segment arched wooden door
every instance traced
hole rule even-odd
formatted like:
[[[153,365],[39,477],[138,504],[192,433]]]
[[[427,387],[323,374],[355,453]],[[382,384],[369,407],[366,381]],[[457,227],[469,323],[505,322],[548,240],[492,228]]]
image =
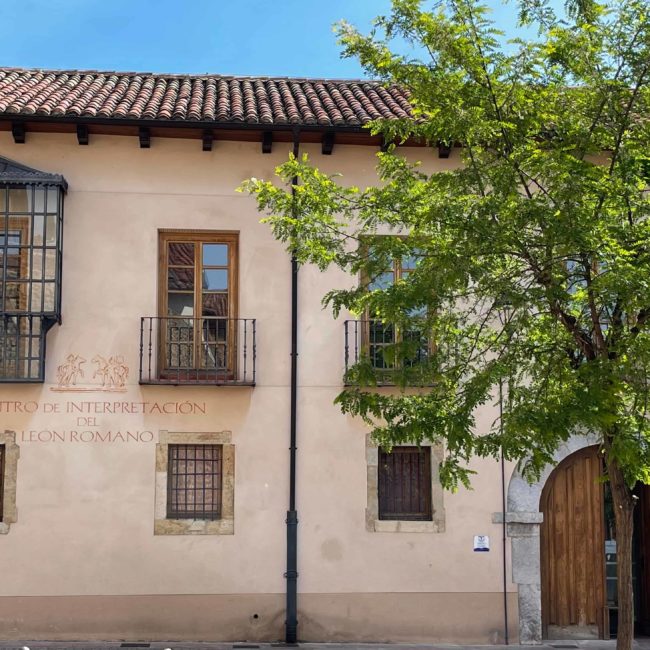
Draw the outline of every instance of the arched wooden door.
[[[604,509],[601,461],[595,446],[578,451],[567,458],[553,471],[544,488],[540,501],[540,509],[544,516],[541,532],[542,621],[544,639],[576,639],[603,638],[605,599]]]

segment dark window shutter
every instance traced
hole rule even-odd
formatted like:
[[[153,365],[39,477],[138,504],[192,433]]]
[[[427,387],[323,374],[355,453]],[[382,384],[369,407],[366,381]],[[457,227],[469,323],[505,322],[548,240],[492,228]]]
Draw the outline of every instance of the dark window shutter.
[[[379,449],[378,488],[379,520],[432,520],[431,485],[431,458],[430,447],[401,446],[394,447],[391,454]]]

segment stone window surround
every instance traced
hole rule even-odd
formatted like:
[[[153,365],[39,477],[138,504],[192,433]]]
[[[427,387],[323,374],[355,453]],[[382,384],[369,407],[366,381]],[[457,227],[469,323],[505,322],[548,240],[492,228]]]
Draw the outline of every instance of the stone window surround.
[[[378,467],[379,449],[369,433],[366,437],[367,488],[366,529],[370,532],[441,533],[445,531],[445,516],[443,496],[443,490],[439,477],[439,464],[443,459],[443,446],[424,443],[419,446],[431,448],[431,471],[432,491],[431,495],[432,511],[432,521],[379,520],[378,485]],[[412,446],[412,444],[406,443],[398,446]]]
[[[156,446],[154,535],[234,535],[234,491],[235,445],[231,444],[232,435],[231,431],[213,432],[173,432],[162,430],[159,435],[159,442]],[[191,519],[167,519],[168,448],[169,444],[217,444],[222,446],[222,491],[221,518],[217,520]]]
[[[17,521],[16,493],[17,479],[17,466],[20,453],[19,446],[15,443],[16,437],[15,432],[10,431],[6,431],[0,434],[0,445],[4,445],[5,449],[4,472],[4,476],[0,476],[0,481],[3,481],[3,517],[0,523],[0,534],[9,534],[10,525]]]

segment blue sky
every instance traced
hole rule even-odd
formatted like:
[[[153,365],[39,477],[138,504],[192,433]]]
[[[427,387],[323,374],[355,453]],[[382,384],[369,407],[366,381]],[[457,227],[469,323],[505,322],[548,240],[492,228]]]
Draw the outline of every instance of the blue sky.
[[[366,31],[373,17],[386,11],[390,4],[388,0],[186,0],[0,0],[0,66],[192,73],[346,78],[363,76],[362,70],[354,60],[341,60],[332,27],[333,23],[344,18]],[[497,0],[490,0],[499,27],[511,33],[515,24],[515,7]]]

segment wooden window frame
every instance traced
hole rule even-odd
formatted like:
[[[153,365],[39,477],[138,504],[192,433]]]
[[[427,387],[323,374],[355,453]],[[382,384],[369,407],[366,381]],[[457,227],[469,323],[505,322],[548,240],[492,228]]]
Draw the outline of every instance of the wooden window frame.
[[[431,474],[431,447],[401,446],[396,446],[389,452],[379,448],[378,469],[378,520],[419,521],[433,521]],[[417,499],[422,505],[417,508],[405,508],[401,509],[389,506],[390,499],[395,503],[399,500],[394,495],[398,492],[395,484],[391,490],[391,483],[400,484],[403,489],[408,482],[406,489],[413,492],[414,484],[414,478],[413,467],[417,463],[417,483],[416,490],[419,495]],[[391,470],[396,471],[398,464],[398,459],[403,461],[399,464],[404,467],[403,457],[409,457],[408,464],[411,471],[410,477],[404,474],[391,479],[388,475]],[[410,495],[408,501],[413,502],[413,496]],[[404,506],[404,498],[400,500]],[[416,463],[412,462],[415,457]]]
[[[200,378],[202,374],[215,376],[215,369],[201,367],[201,353],[202,339],[201,332],[202,310],[201,272],[203,268],[202,261],[202,244],[228,244],[228,329],[226,342],[227,350],[226,368],[222,375],[217,369],[218,374],[229,380],[237,378],[237,364],[238,358],[237,343],[238,291],[239,233],[234,231],[174,230],[159,230],[158,315],[163,319],[169,319],[168,308],[168,243],[195,243],[194,276],[194,293],[193,316],[194,321],[193,340],[193,367],[188,371],[175,369],[166,363],[166,329],[161,324],[158,340],[158,373],[161,378],[169,376],[182,379],[185,373],[188,379]]]

